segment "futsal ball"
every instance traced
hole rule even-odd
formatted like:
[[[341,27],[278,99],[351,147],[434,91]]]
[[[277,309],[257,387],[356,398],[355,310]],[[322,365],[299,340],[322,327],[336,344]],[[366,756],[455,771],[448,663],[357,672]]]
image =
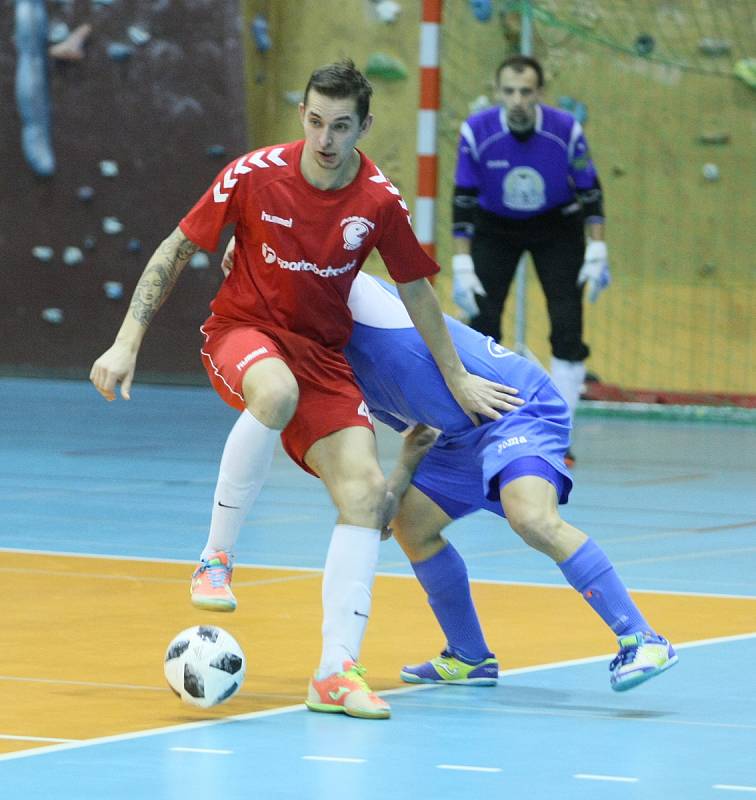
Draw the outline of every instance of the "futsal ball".
[[[241,648],[233,636],[221,628],[212,626],[194,626],[177,634],[167,648],[164,664],[165,677],[171,689],[186,703],[205,708],[225,702],[237,692],[243,683],[246,667],[246,659]]]

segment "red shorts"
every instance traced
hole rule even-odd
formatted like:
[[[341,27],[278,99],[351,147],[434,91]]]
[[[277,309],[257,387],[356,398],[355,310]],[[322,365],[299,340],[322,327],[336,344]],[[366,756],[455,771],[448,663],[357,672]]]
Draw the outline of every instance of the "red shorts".
[[[290,457],[305,470],[312,473],[304,462],[304,456],[315,442],[336,431],[355,426],[373,428],[364,399],[355,381],[351,368],[343,355],[296,333],[275,327],[249,326],[211,316],[200,329],[206,340],[200,354],[212,385],[224,401],[240,411],[245,409],[242,387],[243,375],[251,365],[263,359],[273,357],[283,360],[295,376],[299,390],[299,401],[293,418],[282,432],[282,445]]]

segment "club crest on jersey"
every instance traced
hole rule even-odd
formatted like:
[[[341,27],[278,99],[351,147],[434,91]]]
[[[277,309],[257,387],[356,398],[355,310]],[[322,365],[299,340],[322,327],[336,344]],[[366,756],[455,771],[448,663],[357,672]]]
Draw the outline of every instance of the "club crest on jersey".
[[[359,249],[362,245],[365,239],[375,227],[375,223],[361,216],[350,216],[342,220],[340,224],[344,241],[344,249],[351,251]]]

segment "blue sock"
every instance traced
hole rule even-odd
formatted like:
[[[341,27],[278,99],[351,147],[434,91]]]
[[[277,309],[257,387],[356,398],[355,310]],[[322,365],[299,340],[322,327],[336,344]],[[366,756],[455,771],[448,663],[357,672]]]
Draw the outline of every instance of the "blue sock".
[[[476,663],[492,656],[485,641],[471,596],[467,568],[462,558],[451,544],[447,544],[441,551],[427,560],[411,564],[420,583],[428,595],[428,601],[447,639],[447,649],[463,660],[472,663]]]
[[[629,595],[627,590],[605,553],[592,539],[588,539],[574,554],[558,565],[567,580],[584,598],[593,609],[618,637],[641,631],[653,631]]]

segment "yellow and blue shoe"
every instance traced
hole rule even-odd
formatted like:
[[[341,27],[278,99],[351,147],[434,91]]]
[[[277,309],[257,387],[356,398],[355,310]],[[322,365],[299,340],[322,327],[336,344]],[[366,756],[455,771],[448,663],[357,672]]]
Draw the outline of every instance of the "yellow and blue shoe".
[[[626,691],[660,674],[676,664],[679,661],[674,649],[667,639],[652,632],[639,632],[617,638],[620,648],[618,655],[609,664],[611,688],[615,691]]]
[[[331,713],[344,713],[350,716],[367,719],[384,719],[390,717],[390,707],[388,703],[373,692],[365,680],[366,667],[352,661],[344,661],[342,672],[334,673],[320,680],[315,677],[311,679],[305,704],[308,709],[312,711]]]
[[[208,559],[201,561],[193,573],[190,592],[192,605],[203,610],[226,612],[232,612],[236,609],[237,601],[230,587],[233,571],[233,566],[231,558],[226,552],[217,551]]]
[[[461,685],[494,686],[498,683],[499,664],[495,656],[491,654],[479,662],[469,663],[452,654],[450,651],[444,650],[439,656],[421,664],[404,666],[399,674],[403,681],[409,683],[427,683]]]

